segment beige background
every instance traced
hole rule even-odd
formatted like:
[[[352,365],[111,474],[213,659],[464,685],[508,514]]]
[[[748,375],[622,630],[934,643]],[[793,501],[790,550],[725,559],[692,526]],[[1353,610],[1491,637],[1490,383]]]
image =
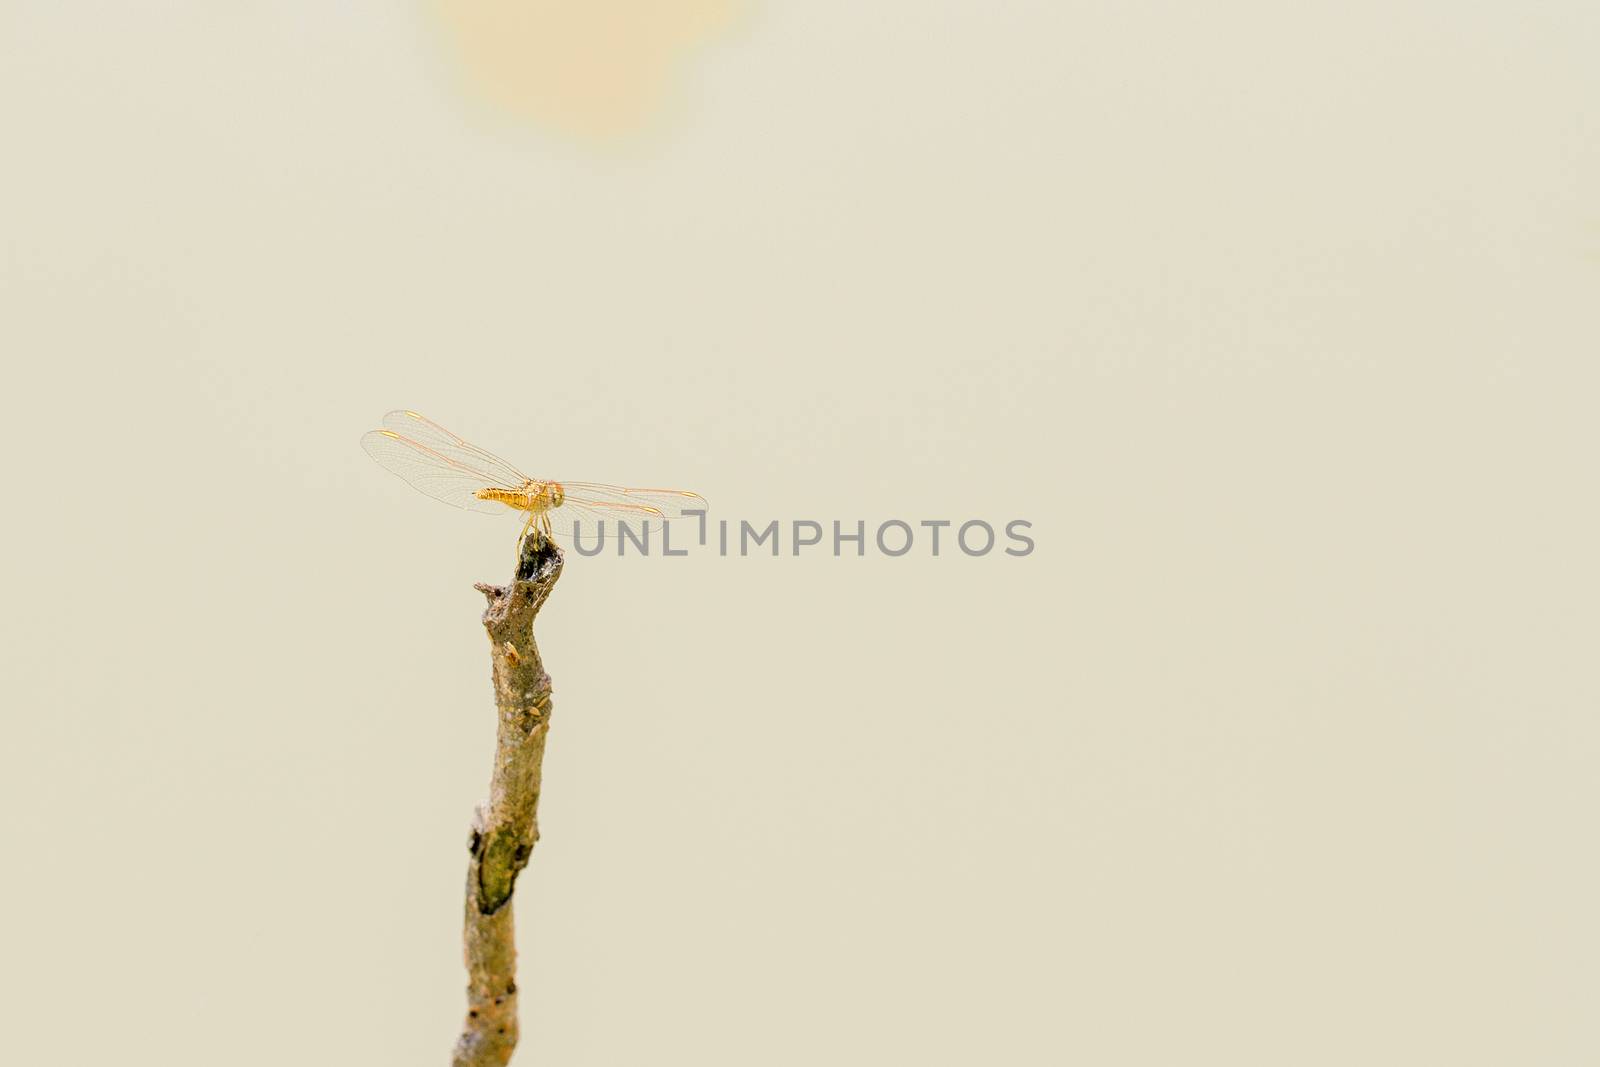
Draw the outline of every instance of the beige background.
[[[0,760],[0,1060],[11,1064],[443,1063],[462,1010],[458,923],[467,820],[486,783],[493,721],[475,581],[505,577],[515,526],[437,506],[383,473],[355,444],[387,407],[414,406],[542,474],[696,488],[727,518],[1031,518],[1040,544],[1032,558],[574,560],[541,624],[557,694],[541,845],[519,894],[529,1065],[1579,1065],[1600,1060],[1596,600],[1600,27],[1594,4],[821,4],[784,0],[601,5],[592,19],[549,4],[57,4],[0,5],[6,483],[3,744]]]

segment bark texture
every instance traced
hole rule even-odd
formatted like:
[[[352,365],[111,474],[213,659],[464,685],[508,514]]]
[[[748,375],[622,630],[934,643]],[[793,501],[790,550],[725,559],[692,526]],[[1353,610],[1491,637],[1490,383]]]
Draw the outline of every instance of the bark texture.
[[[535,531],[520,543],[516,571],[510,586],[476,585],[489,601],[482,619],[489,636],[498,721],[496,750],[488,800],[478,808],[472,829],[465,899],[464,952],[468,976],[468,1012],[453,1054],[453,1067],[505,1067],[518,1041],[516,965],[512,898],[518,873],[526,866],[538,838],[537,815],[542,763],[551,709],[551,686],[534,641],[532,623],[562,571],[563,553]]]

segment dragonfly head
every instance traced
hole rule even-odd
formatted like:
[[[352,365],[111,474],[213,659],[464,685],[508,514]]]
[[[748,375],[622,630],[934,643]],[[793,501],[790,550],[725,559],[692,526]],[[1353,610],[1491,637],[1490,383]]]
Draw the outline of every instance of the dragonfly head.
[[[550,507],[555,508],[562,506],[564,502],[564,490],[560,483],[551,482],[548,488],[550,503]]]

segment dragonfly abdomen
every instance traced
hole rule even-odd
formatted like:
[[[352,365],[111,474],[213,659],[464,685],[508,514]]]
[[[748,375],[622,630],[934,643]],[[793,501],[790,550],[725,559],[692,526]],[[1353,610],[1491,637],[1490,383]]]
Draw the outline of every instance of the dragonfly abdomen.
[[[508,489],[489,487],[478,490],[474,495],[479,499],[501,503],[515,510],[536,513],[544,512],[561,504],[562,496],[559,485],[555,483],[530,483],[517,489]]]

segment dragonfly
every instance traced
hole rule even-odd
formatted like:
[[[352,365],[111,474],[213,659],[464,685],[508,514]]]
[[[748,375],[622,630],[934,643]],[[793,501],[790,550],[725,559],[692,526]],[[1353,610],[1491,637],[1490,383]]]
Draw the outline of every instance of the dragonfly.
[[[361,438],[362,447],[377,462],[416,489],[437,500],[470,511],[492,513],[520,513],[524,518],[520,539],[535,531],[552,540],[558,532],[574,539],[580,530],[595,531],[603,541],[608,521],[619,534],[626,528],[640,538],[686,512],[703,512],[707,502],[697,494],[681,490],[636,488],[589,482],[531,478],[504,459],[469,442],[415,411],[395,410],[383,416],[383,428],[370,431]]]

